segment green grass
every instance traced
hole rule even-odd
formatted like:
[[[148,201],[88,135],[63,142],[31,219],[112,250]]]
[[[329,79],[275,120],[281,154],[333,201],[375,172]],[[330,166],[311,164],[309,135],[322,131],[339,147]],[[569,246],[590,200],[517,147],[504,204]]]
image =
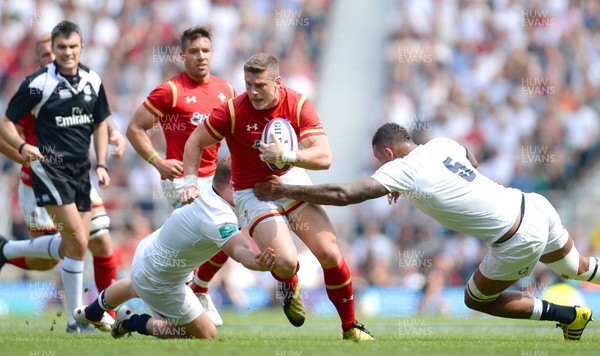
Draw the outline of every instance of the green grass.
[[[161,340],[140,335],[114,340],[108,334],[72,335],[65,333],[66,320],[64,315],[48,314],[32,316],[10,316],[0,319],[0,355],[50,356],[67,355],[145,355],[232,355],[241,356],[262,355],[285,356],[334,355],[397,355],[401,354],[420,355],[501,355],[542,356],[569,353],[573,355],[598,355],[600,330],[592,321],[586,330],[581,342],[563,342],[561,329],[554,329],[554,323],[513,320],[483,317],[470,319],[400,318],[381,318],[363,321],[377,339],[376,342],[358,344],[342,340],[337,318],[321,318],[310,314],[303,328],[295,328],[288,324],[282,312],[278,309],[240,315],[232,311],[222,312],[225,325],[218,329],[217,340]]]

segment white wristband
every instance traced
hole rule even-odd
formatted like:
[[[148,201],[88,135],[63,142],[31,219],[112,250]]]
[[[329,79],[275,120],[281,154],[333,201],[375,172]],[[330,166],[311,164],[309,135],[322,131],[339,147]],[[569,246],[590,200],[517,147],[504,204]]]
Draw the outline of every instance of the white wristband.
[[[297,159],[297,152],[295,151],[285,151],[282,153],[282,157],[281,159],[283,163],[295,163]]]
[[[193,186],[193,187],[197,187],[198,182],[198,178],[196,174],[189,174],[184,176],[184,186],[185,188]]]

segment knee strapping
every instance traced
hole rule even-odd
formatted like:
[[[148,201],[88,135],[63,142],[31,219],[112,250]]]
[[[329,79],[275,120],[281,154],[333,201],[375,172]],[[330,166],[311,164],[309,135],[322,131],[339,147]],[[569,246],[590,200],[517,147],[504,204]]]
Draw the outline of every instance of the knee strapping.
[[[555,262],[546,264],[551,269],[558,274],[565,278],[586,281],[591,281],[597,283],[600,281],[600,277],[598,272],[599,264],[598,258],[594,257],[590,257],[589,261],[588,270],[579,275],[579,267],[580,255],[574,245],[568,254],[563,258]]]
[[[101,214],[103,215],[98,215],[93,217],[91,221],[90,228],[90,240],[109,232],[110,222],[110,218],[105,214]]]
[[[492,295],[486,295],[481,292],[477,287],[473,279],[472,275],[468,282],[466,288],[466,290],[468,294],[473,300],[481,303],[485,303],[493,301],[497,299],[500,294],[501,293],[499,293]]]

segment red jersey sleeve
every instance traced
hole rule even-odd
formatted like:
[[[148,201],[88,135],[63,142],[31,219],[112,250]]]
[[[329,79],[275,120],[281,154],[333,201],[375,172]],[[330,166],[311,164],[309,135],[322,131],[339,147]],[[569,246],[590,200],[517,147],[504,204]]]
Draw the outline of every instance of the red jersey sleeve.
[[[318,135],[324,135],[325,132],[321,124],[317,113],[314,107],[310,101],[306,97],[302,97],[298,105],[298,109],[297,116],[299,132],[298,142],[299,142],[308,137]]]
[[[162,84],[157,87],[149,94],[147,98],[143,104],[146,109],[152,114],[162,118],[165,114],[169,112],[170,108],[176,106],[175,98],[173,96],[173,88],[174,84],[170,81]]]
[[[221,140],[232,132],[235,124],[235,114],[231,116],[230,112],[235,112],[233,109],[233,102],[231,98],[229,100],[213,108],[209,117],[204,122],[205,127],[210,134],[216,139],[220,141]]]

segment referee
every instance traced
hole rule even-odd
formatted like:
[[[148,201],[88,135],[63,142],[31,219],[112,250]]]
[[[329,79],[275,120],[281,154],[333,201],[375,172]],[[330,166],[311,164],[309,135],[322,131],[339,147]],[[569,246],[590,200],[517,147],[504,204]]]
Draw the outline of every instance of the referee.
[[[89,173],[90,165],[88,154],[93,133],[97,164],[96,170],[101,188],[109,187],[110,181],[106,165],[108,140],[107,119],[110,112],[101,79],[96,72],[80,64],[80,57],[83,45],[79,26],[69,21],[62,21],[52,30],[51,37],[52,50],[56,57],[55,61],[27,77],[9,103],[5,116],[0,122],[0,133],[5,140],[20,153],[25,161],[30,163],[32,170],[32,182],[37,204],[46,208],[62,236],[61,253],[64,257],[61,273],[69,315],[68,332],[81,332],[82,328],[75,323],[72,312],[75,307],[82,304],[82,288],[84,261],[91,220],[90,179]],[[35,116],[34,130],[38,146],[26,144],[14,126],[29,111]]]

